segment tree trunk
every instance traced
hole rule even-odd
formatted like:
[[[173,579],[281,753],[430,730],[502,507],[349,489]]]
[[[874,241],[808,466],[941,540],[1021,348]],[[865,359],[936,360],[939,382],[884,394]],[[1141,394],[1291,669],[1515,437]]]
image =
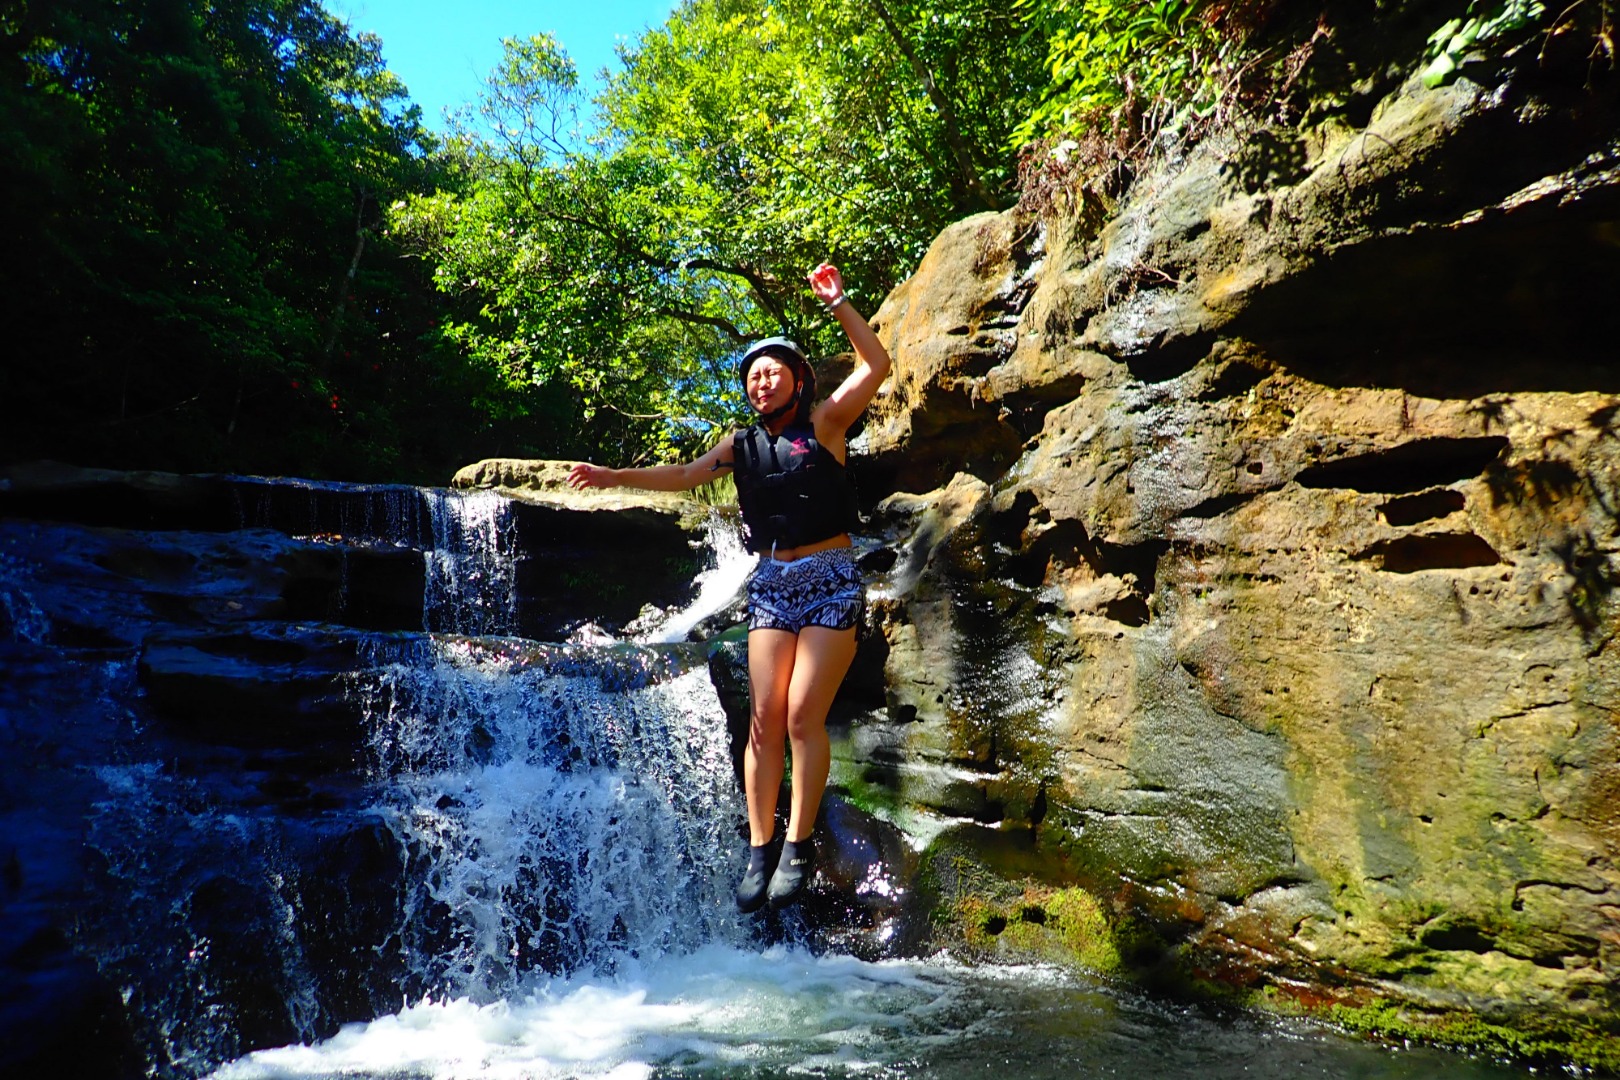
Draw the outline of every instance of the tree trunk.
[[[883,0],[870,0],[883,25],[923,86],[931,102],[939,112],[944,126],[944,137],[955,161],[960,178],[967,189],[989,209],[1002,209],[1001,205],[984,183],[972,159],[971,152],[961,135],[955,112],[945,94],[940,90],[934,77],[915,52]]]
[[[370,231],[364,226],[364,216],[368,197],[363,191],[359,196],[357,207],[355,229],[355,246],[346,274],[338,281],[336,302],[330,320],[321,360],[320,373],[323,377],[329,373],[332,354],[334,350],[348,299],[352,289]]]

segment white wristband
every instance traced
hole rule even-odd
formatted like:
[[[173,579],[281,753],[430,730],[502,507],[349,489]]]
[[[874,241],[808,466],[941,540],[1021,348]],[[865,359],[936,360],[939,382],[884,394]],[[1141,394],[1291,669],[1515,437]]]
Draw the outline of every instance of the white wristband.
[[[834,310],[840,305],[846,302],[848,298],[845,294],[841,293],[833,300],[826,304],[826,310],[830,312]]]

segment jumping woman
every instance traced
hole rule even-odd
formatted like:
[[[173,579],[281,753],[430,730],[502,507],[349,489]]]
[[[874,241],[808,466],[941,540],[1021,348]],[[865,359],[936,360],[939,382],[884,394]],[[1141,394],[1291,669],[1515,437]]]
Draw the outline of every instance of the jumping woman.
[[[857,356],[853,371],[827,398],[816,405],[814,374],[801,348],[786,337],[759,340],[744,353],[738,370],[757,423],[728,435],[690,464],[614,469],[581,463],[572,467],[568,483],[577,488],[625,486],[662,491],[692,490],[722,470],[733,471],[749,550],[760,557],[747,585],[750,732],[743,763],[751,845],[748,867],[735,893],[740,911],[786,906],[798,899],[813,869],[813,830],[829,772],[830,752],[825,723],[834,696],[853,660],[864,597],[848,534],[856,521],[855,502],[845,469],[846,435],[891,369],[890,357],[864,317],[847,300],[838,268],[824,263],[809,273],[810,288],[842,326]],[[790,810],[784,844],[773,860],[777,799],[785,768],[785,744],[791,744],[793,765]]]

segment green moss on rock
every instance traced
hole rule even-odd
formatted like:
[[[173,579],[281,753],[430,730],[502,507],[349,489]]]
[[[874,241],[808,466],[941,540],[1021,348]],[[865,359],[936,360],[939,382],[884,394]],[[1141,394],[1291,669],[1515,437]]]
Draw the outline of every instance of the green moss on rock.
[[[1047,961],[1111,977],[1125,973],[1125,958],[1138,931],[1132,924],[1110,912],[1106,903],[1079,886],[1044,882],[1017,872],[1019,865],[989,865],[978,857],[984,830],[957,829],[938,837],[923,861],[915,886],[931,899],[936,939],[958,942],[971,953],[1002,959]],[[1025,864],[1016,857],[1017,843],[996,851],[1005,863]]]
[[[1252,998],[1253,1005],[1272,1012],[1317,1019],[1354,1033],[1399,1042],[1417,1042],[1460,1051],[1507,1057],[1531,1063],[1573,1066],[1606,1074],[1620,1074],[1620,1034],[1550,1018],[1535,1029],[1522,1029],[1488,1021],[1472,1013],[1434,1011],[1380,997],[1348,992],[1342,999],[1273,986]]]
[[[975,951],[1040,959],[1077,967],[1102,975],[1118,975],[1123,965],[1113,923],[1097,900],[1080,888],[1049,889],[1031,885],[1009,902],[978,895],[963,896],[949,910],[949,916],[965,943]]]

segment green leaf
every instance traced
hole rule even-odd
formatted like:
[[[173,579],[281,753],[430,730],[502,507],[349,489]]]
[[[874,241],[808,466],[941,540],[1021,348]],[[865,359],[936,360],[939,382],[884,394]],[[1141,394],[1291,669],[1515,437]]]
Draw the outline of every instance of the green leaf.
[[[1433,88],[1440,86],[1455,72],[1457,65],[1455,58],[1449,53],[1443,53],[1431,61],[1420,73],[1421,80],[1426,87]]]

